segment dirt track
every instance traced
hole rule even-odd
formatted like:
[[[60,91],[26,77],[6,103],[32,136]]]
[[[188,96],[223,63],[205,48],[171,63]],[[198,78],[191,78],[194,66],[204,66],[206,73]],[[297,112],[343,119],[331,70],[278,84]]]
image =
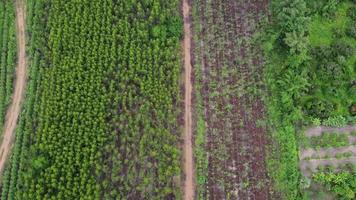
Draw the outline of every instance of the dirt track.
[[[12,101],[7,111],[6,116],[3,133],[3,137],[0,148],[0,174],[3,170],[14,139],[15,134],[15,129],[21,108],[21,102],[24,96],[24,91],[26,84],[26,69],[25,40],[25,12],[23,0],[16,0],[16,27],[17,43],[18,47],[17,51],[18,61],[17,65],[14,92],[12,97]]]
[[[192,113],[191,108],[192,96],[191,70],[192,72],[191,59],[191,34],[190,11],[190,6],[187,0],[183,0],[183,5],[184,27],[184,69],[185,75],[184,73],[185,81],[185,98],[184,102],[185,106],[184,123],[184,144],[183,148],[184,170],[185,179],[184,180],[184,200],[194,200],[194,174],[192,146]]]

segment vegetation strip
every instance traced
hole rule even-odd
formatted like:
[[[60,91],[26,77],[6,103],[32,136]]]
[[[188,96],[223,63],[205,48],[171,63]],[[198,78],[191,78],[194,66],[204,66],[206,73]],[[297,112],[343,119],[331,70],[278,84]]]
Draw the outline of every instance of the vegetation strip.
[[[2,140],[0,148],[1,157],[0,158],[0,173],[2,173],[6,162],[9,155],[14,138],[15,133],[15,129],[20,112],[22,99],[23,99],[26,85],[26,74],[27,70],[26,61],[26,57],[25,50],[26,52],[25,41],[25,13],[24,2],[21,0],[16,0],[16,31],[18,48],[18,58],[16,72],[16,81],[14,87],[14,92],[12,97],[12,101],[7,111],[6,118],[4,126]]]
[[[13,90],[14,75],[15,71],[16,63],[17,52],[16,47],[16,36],[15,7],[15,3],[12,1],[0,1],[0,35],[1,33],[0,42],[0,48],[1,52],[0,57],[0,126],[1,136],[3,133],[6,111],[11,102],[11,98]]]

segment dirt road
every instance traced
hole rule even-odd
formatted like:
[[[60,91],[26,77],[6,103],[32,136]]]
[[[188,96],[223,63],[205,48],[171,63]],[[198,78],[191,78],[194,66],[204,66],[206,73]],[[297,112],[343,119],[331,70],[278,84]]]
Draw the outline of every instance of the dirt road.
[[[194,175],[192,141],[192,113],[191,108],[192,96],[192,90],[191,73],[192,69],[191,62],[191,33],[190,10],[190,6],[187,0],[183,0],[183,5],[184,27],[184,45],[183,43],[184,51],[184,60],[185,94],[185,98],[184,102],[185,106],[184,123],[184,147],[183,145],[184,173],[185,177],[184,182],[184,200],[194,200]]]
[[[17,47],[17,53],[18,57],[16,73],[14,91],[12,98],[12,102],[7,111],[6,116],[3,133],[3,138],[1,142],[0,151],[0,174],[3,170],[14,139],[15,133],[15,129],[21,108],[21,102],[24,96],[24,91],[26,84],[26,69],[25,40],[25,11],[24,4],[23,0],[16,0],[16,23]]]

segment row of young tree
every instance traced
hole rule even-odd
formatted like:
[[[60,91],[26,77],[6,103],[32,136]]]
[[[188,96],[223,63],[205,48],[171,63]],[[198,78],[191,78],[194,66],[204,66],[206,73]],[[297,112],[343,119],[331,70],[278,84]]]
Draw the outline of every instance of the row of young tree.
[[[30,65],[30,77],[26,100],[17,131],[15,149],[11,159],[11,164],[6,171],[1,199],[148,199],[173,199],[180,198],[179,186],[180,169],[179,165],[180,159],[178,144],[179,128],[177,121],[178,114],[180,61],[179,57],[182,22],[178,11],[179,7],[177,0],[162,1],[158,0],[137,1],[133,0],[124,1],[100,0],[75,2],[36,0],[28,0],[28,33]]]
[[[15,12],[14,3],[10,1],[1,1],[0,4],[0,130],[2,130],[6,109],[9,103],[10,103],[13,86],[13,76],[16,63],[16,45]]]

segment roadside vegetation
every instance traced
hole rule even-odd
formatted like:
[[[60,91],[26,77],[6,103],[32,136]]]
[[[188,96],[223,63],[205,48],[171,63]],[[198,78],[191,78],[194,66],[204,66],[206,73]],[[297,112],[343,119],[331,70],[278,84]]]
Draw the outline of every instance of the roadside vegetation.
[[[3,129],[3,125],[5,118],[5,114],[7,107],[11,101],[11,97],[13,88],[13,75],[15,70],[16,60],[16,47],[15,11],[15,7],[13,1],[1,1],[0,4],[0,131],[4,130]]]

